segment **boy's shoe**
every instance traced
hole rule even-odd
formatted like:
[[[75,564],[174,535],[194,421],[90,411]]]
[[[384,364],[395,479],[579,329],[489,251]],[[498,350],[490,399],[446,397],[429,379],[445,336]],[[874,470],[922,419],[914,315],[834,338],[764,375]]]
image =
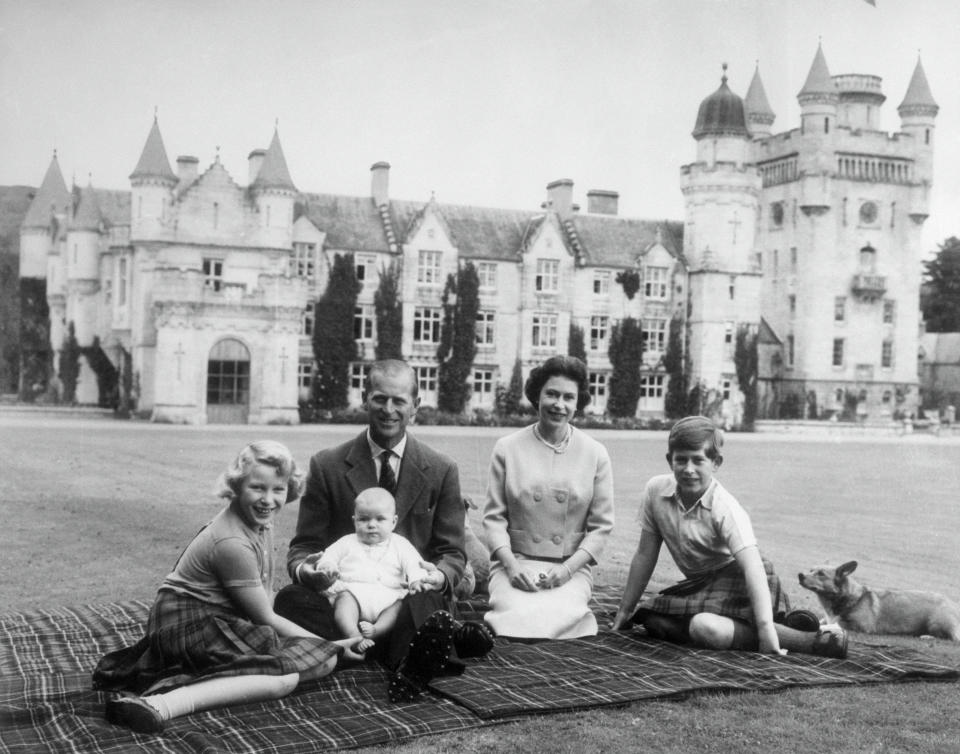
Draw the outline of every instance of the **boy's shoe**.
[[[157,710],[141,697],[137,696],[122,696],[106,701],[105,718],[112,724],[125,726],[136,732],[145,733],[155,733],[160,732],[164,729],[166,722]]]
[[[442,673],[447,664],[453,644],[453,617],[448,611],[439,610],[430,615],[417,631],[410,643],[407,655],[401,662],[388,685],[388,697],[393,703],[412,701],[425,689],[428,682]]]
[[[834,630],[819,630],[814,639],[813,645],[811,650],[812,654],[822,657],[837,659],[846,659],[848,651],[848,637],[847,632],[842,629]]]
[[[484,623],[477,621],[466,621],[456,625],[453,635],[453,644],[456,655],[460,658],[483,657],[493,648],[495,641],[493,632]]]
[[[816,614],[809,610],[803,609],[795,609],[786,613],[786,614],[780,622],[789,628],[805,632],[814,632],[820,630],[820,621]]]

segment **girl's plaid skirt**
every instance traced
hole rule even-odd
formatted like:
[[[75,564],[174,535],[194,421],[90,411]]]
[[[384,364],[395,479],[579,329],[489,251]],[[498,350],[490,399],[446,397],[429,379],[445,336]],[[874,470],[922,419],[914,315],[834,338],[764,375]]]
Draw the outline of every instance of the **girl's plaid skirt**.
[[[298,637],[280,637],[272,627],[256,624],[225,608],[169,591],[161,591],[150,611],[145,636],[135,645],[109,653],[102,658],[93,673],[94,689],[133,691],[140,694],[158,693],[202,679],[238,675],[282,675],[309,670],[343,652],[339,646],[320,638]]]
[[[645,612],[676,616],[692,616],[699,613],[711,613],[741,620],[754,626],[755,620],[745,579],[739,565],[735,561],[715,571],[682,581],[641,602],[636,614],[638,621]],[[789,599],[783,591],[780,579],[776,574],[770,561],[763,558],[774,616],[779,615],[789,610]]]

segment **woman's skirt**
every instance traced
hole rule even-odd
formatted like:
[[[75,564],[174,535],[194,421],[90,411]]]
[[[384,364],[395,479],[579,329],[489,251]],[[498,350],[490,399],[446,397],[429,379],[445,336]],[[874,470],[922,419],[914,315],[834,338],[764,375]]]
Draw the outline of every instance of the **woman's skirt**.
[[[101,659],[93,673],[94,689],[133,691],[140,694],[158,693],[203,679],[239,675],[283,675],[307,672],[341,653],[341,647],[318,637],[280,637],[272,627],[256,624],[225,608],[169,591],[161,591],[151,609],[145,636],[133,646],[108,653]]]
[[[510,583],[506,571],[500,563],[495,563],[491,569],[488,589],[490,609],[483,618],[498,636],[537,639],[567,639],[596,635],[598,630],[596,619],[588,606],[593,584],[591,569],[587,564],[574,573],[571,579],[560,587],[529,592],[514,588]],[[520,557],[521,566],[532,573],[536,582],[537,574],[548,572],[556,563]]]
[[[715,571],[682,581],[641,602],[635,615],[635,620],[640,620],[645,613],[655,613],[674,616],[691,616],[701,613],[710,613],[729,617],[755,625],[755,618],[743,572],[734,560],[729,564]],[[789,602],[771,562],[763,557],[763,562],[774,615],[789,609]]]

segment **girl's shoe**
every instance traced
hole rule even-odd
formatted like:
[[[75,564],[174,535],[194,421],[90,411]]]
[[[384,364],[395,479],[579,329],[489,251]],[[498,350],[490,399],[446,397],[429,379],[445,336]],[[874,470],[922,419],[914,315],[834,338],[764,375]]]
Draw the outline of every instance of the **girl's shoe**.
[[[106,703],[105,718],[113,724],[125,726],[136,732],[145,733],[155,733],[160,732],[164,729],[166,722],[157,710],[141,697],[137,696],[122,696],[110,700]]]

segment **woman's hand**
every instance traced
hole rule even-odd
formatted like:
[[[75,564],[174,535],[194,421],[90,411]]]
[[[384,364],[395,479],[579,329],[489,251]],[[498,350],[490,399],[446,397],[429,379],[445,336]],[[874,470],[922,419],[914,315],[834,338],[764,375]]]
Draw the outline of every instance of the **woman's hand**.
[[[624,610],[622,607],[617,613],[611,624],[611,630],[625,630],[631,627],[633,611]]]
[[[539,587],[532,573],[517,563],[517,564],[506,569],[510,583],[514,588],[525,591],[532,592],[538,591]]]
[[[572,579],[572,572],[569,567],[563,563],[559,563],[551,568],[548,572],[539,575],[538,582],[538,587],[542,589],[547,589],[558,588]]]

